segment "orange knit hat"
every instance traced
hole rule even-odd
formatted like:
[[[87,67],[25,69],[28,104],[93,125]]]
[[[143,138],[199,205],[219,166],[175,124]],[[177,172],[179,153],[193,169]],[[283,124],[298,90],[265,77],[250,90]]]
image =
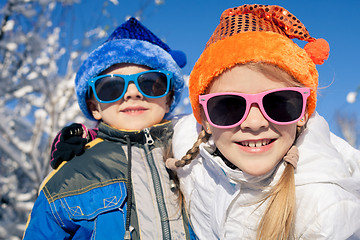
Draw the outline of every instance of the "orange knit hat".
[[[259,5],[255,4],[253,5],[245,5],[225,10],[220,17],[220,23],[217,27],[206,45],[205,49],[196,63],[190,75],[189,85],[190,99],[194,115],[198,122],[201,123],[200,108],[198,97],[206,92],[207,88],[214,77],[219,76],[221,73],[237,64],[244,64],[248,62],[263,62],[276,65],[284,70],[296,79],[311,89],[311,93],[308,99],[307,108],[309,116],[315,111],[316,103],[316,94],[318,83],[318,73],[314,64],[321,64],[328,58],[329,52],[329,44],[323,39],[316,39],[311,37],[303,24],[293,15],[283,8],[279,6]],[[295,38],[309,42],[303,49],[293,42],[291,38]]]

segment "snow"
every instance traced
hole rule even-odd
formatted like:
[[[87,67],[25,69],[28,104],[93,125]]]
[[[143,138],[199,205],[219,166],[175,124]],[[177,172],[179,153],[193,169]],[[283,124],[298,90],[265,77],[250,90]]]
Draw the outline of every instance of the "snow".
[[[10,20],[4,25],[6,26],[3,26],[2,30],[6,32],[7,31],[12,31],[14,27],[15,23],[15,22],[14,20]]]
[[[34,112],[36,113],[34,114],[36,118],[40,118],[44,119],[48,116],[47,112],[43,109],[38,109]]]
[[[116,0],[111,0],[109,1],[115,5],[118,5],[120,3]]]
[[[24,86],[24,87],[14,92],[14,96],[17,98],[20,98],[33,91],[33,87],[31,86]]]
[[[348,103],[354,103],[356,101],[357,93],[358,92],[349,92],[347,95],[346,99]]]
[[[16,43],[12,42],[6,44],[6,48],[10,51],[15,51],[17,49],[18,45]]]
[[[161,5],[164,4],[164,0],[155,0],[155,4],[157,5]]]

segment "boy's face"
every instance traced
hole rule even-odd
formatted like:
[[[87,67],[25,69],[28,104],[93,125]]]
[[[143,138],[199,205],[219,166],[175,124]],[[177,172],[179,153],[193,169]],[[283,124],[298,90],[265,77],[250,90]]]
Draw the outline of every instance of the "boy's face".
[[[104,121],[107,124],[117,129],[136,130],[140,130],[152,126],[161,122],[164,116],[169,110],[169,95],[161,98],[146,98],[140,93],[134,83],[130,82],[123,98],[116,102],[110,103],[99,103],[93,96],[88,102],[88,106],[95,119]],[[129,75],[151,70],[145,66],[130,64],[117,64],[104,71],[101,75],[106,74],[114,74]]]

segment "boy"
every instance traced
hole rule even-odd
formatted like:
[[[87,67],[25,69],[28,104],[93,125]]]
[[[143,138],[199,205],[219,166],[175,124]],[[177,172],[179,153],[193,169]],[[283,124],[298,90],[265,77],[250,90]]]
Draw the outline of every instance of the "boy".
[[[115,30],[106,42],[93,51],[84,62],[77,74],[75,81],[79,105],[85,116],[99,122],[97,138],[89,144],[85,153],[68,163],[63,163],[47,178],[31,213],[24,235],[24,239],[140,239],[189,239],[188,225],[183,218],[182,207],[179,203],[177,193],[170,190],[170,179],[163,160],[167,148],[173,132],[171,122],[165,120],[171,113],[178,102],[184,86],[180,68],[186,65],[186,56],[181,52],[172,50],[152,33],[135,19],[131,18]]]

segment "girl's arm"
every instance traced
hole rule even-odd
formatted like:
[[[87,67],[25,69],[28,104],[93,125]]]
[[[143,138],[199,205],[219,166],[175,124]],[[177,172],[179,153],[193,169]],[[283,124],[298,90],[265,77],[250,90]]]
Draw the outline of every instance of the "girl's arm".
[[[347,165],[351,175],[356,177],[360,177],[360,151],[351,146],[348,142],[332,133],[330,133],[330,138],[331,142],[343,158],[346,165]]]
[[[297,222],[302,228],[298,228],[299,232],[298,239],[360,239],[360,199],[354,195],[334,184],[318,183],[307,186],[302,187],[306,188],[304,198],[299,204]],[[296,193],[301,195],[304,191],[300,191]]]
[[[192,146],[197,139],[200,131],[201,131],[201,125],[197,123],[197,122],[193,114],[188,114],[190,115],[185,115],[181,117],[177,120],[175,120],[174,132],[172,144],[174,156],[174,158],[179,159],[181,159]]]
[[[53,169],[55,169],[64,161],[68,161],[72,159],[75,155],[77,156],[81,155],[84,151],[84,146],[89,142],[95,139],[97,135],[97,129],[87,129],[85,125],[76,123],[73,123],[59,131],[59,132],[53,141],[51,148],[50,164]]]

